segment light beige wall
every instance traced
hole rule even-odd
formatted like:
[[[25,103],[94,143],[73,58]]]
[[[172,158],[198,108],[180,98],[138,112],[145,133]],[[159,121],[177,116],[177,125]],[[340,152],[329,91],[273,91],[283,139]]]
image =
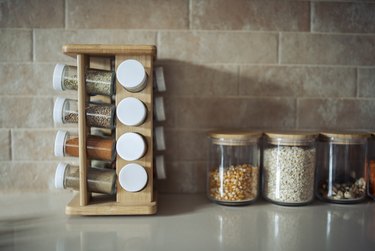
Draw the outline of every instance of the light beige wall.
[[[6,0],[0,2],[0,191],[54,191],[53,184],[54,170],[58,159],[53,156],[53,143],[56,130],[52,120],[53,99],[60,94],[52,89],[52,72],[55,63],[74,63],[73,59],[63,55],[60,48],[67,43],[127,43],[156,44],[158,48],[158,65],[164,66],[168,92],[164,95],[167,107],[167,180],[160,183],[159,190],[163,192],[202,192],[205,188],[205,173],[208,146],[206,134],[210,129],[220,127],[273,129],[280,128],[316,129],[327,128],[375,129],[375,1],[315,1],[183,0],[126,0],[122,1],[102,0]]]

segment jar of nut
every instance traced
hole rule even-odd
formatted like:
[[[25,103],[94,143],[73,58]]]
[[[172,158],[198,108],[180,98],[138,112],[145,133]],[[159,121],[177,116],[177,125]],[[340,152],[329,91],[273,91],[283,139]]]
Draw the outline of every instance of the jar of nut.
[[[362,201],[366,196],[366,176],[367,154],[367,140],[369,134],[361,132],[338,132],[334,133],[320,133],[318,144],[317,165],[316,190],[318,198],[325,201],[337,203],[354,203]]]
[[[315,166],[316,150],[315,143],[317,134],[313,132],[280,132],[276,133],[266,133],[263,157],[263,196],[268,200],[274,203],[288,206],[303,205],[312,201],[314,197],[314,186]]]
[[[219,204],[230,205],[239,205],[248,204],[257,199],[259,191],[260,141],[262,133],[258,132],[221,131],[223,132],[214,132],[209,134],[210,144],[209,162],[207,180],[207,195],[210,200]]]

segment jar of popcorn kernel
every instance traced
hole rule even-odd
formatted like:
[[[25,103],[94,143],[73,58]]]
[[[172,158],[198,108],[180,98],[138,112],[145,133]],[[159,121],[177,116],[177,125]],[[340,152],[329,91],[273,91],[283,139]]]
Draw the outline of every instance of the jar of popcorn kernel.
[[[209,136],[210,143],[209,162],[207,178],[207,195],[210,200],[219,204],[228,205],[238,205],[249,204],[258,198],[259,189],[260,139],[263,133],[257,132],[231,131],[223,131],[221,132],[212,132]]]

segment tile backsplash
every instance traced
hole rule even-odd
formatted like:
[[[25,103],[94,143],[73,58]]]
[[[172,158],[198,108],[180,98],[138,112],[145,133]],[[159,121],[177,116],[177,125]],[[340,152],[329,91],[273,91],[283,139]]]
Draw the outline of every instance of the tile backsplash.
[[[118,1],[96,0],[5,0],[0,3],[0,192],[54,191],[54,171],[59,159],[53,156],[53,147],[56,128],[52,119],[53,99],[60,94],[52,89],[52,74],[55,63],[75,63],[74,59],[64,55],[61,50],[62,45],[70,43],[141,44],[156,44],[158,51],[156,64],[164,67],[167,91],[164,95],[167,120],[165,124],[166,140],[167,180],[160,181],[158,191],[165,193],[190,193],[203,192],[205,188],[208,143],[206,136],[208,131],[214,128],[289,129],[318,129],[326,128],[375,130],[375,1],[305,1],[269,0],[265,1],[237,0],[130,0]]]

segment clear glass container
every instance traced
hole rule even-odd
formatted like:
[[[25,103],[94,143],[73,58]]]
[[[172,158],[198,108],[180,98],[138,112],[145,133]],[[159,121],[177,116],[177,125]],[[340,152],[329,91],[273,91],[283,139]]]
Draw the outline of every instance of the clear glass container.
[[[279,133],[266,133],[265,138],[263,156],[263,197],[272,202],[277,204],[289,206],[305,205],[313,201],[314,195],[315,160],[316,158],[316,140],[317,134],[312,132],[281,132]]]
[[[368,173],[368,177],[369,175],[368,182],[368,196],[375,200],[375,133],[371,133],[371,136],[368,141],[368,168],[369,166]]]
[[[87,157],[92,160],[102,160],[113,161],[116,155],[115,144],[115,140],[109,137],[105,137],[94,135],[88,135],[86,142],[87,148]],[[55,156],[60,157],[70,156],[75,157],[79,157],[79,142],[78,135],[69,133],[70,132],[59,130],[56,135],[55,140],[55,146],[54,148]]]
[[[249,204],[257,199],[259,192],[260,155],[260,139],[263,133],[255,132],[222,131],[224,132],[214,132],[209,135],[210,146],[208,171],[207,178],[207,195],[210,200],[219,204],[228,205],[238,205]]]
[[[87,126],[92,127],[96,127],[112,129],[114,128],[114,122],[115,106],[111,104],[107,104],[95,103],[91,102],[86,105],[86,120]],[[77,100],[70,99],[58,97],[55,102],[53,114],[54,119],[55,123],[63,124],[70,123],[78,123],[78,104]]]
[[[116,193],[116,171],[112,169],[101,169],[89,167],[87,174],[87,184],[89,192],[98,193],[108,194],[112,195]],[[68,189],[79,190],[79,167],[65,163],[59,163],[56,170],[55,177],[55,187],[59,189]]]
[[[316,193],[318,198],[325,201],[337,203],[354,203],[362,201],[366,196],[366,176],[367,154],[367,139],[369,135],[367,133],[349,132],[342,132],[338,133],[320,133],[318,144],[317,164]]]
[[[86,90],[87,94],[92,95],[100,95],[111,96],[114,94],[115,82],[115,72],[110,71],[89,69],[86,72]],[[53,85],[54,89],[59,91],[70,90],[78,90],[77,67],[63,64],[56,64],[53,75]]]

